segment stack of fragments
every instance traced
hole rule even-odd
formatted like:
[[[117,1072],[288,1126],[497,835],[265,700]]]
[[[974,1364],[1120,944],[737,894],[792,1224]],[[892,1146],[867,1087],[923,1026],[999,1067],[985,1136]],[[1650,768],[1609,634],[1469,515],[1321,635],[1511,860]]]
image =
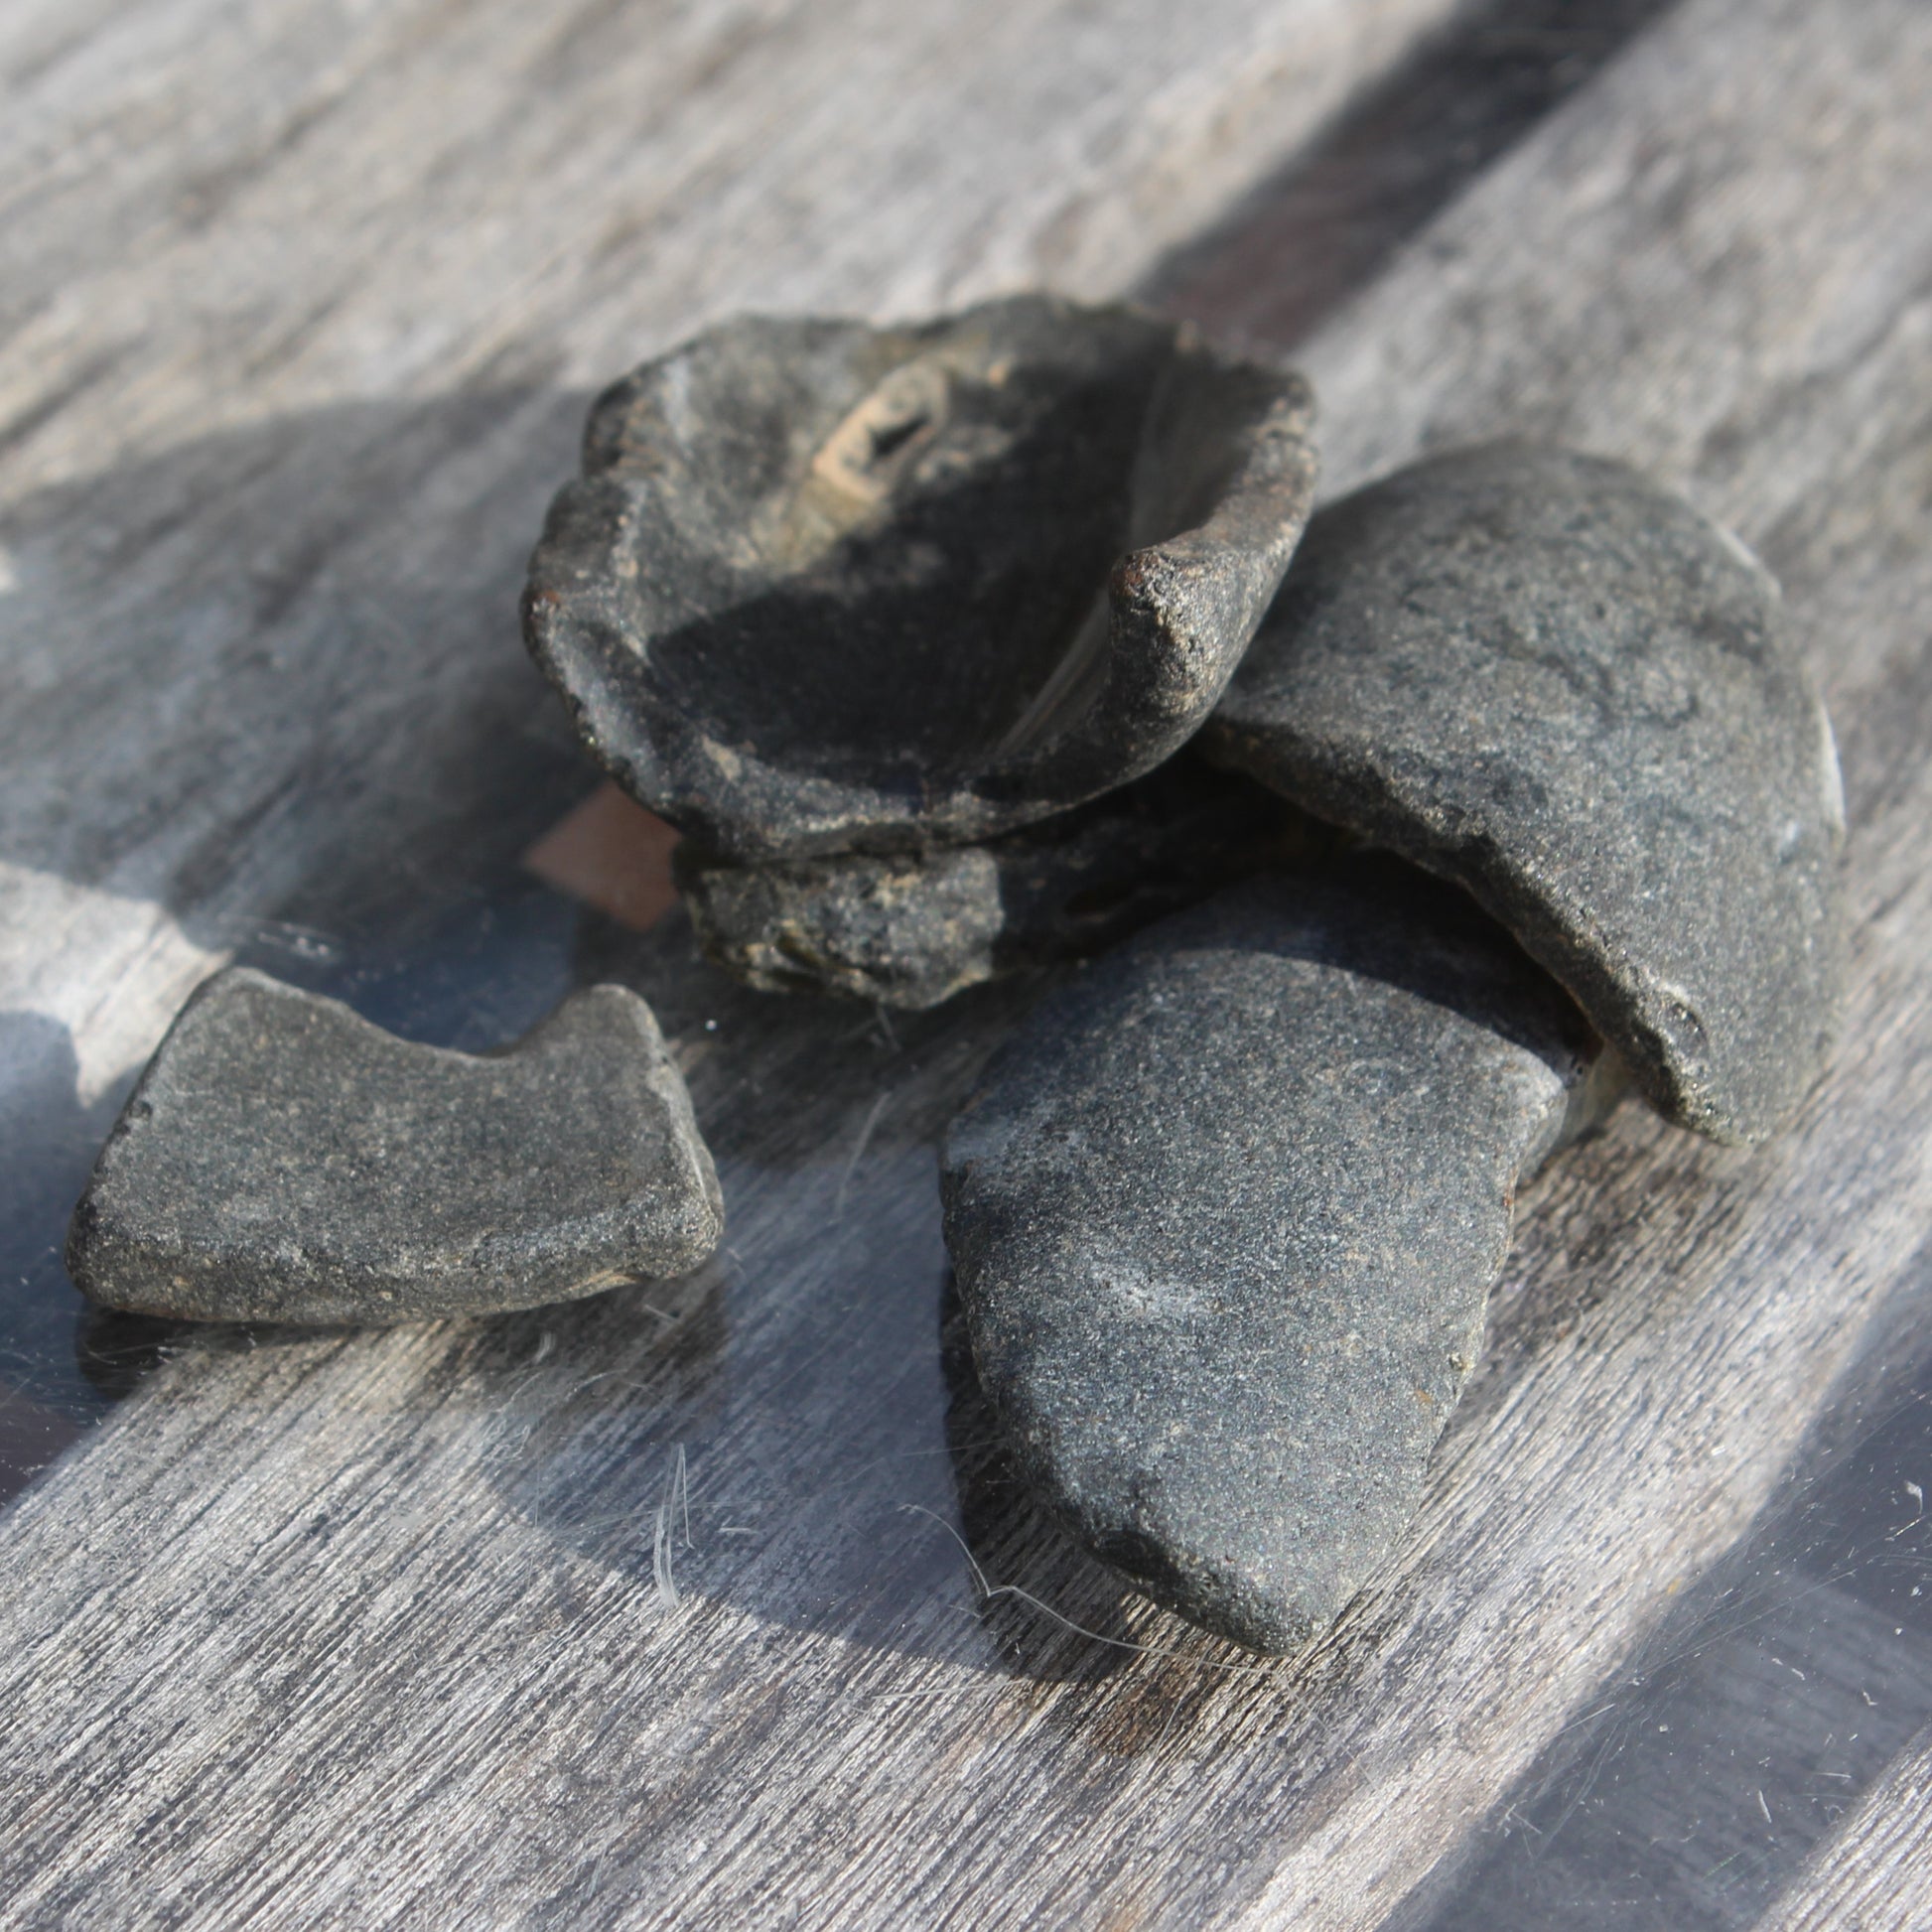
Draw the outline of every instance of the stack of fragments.
[[[679,878],[705,950],[747,981],[923,1008],[1011,968],[1083,957],[993,1059],[945,1141],[944,1222],[980,1374],[1028,1479],[1087,1547],[1185,1617],[1260,1650],[1292,1650],[1322,1630],[1410,1520],[1431,1449],[1475,1363],[1519,1186],[1633,1086],[1669,1118],[1723,1141],[1756,1144],[1780,1129],[1819,1072],[1839,999],[1842,809],[1830,727],[1759,563],[1681,499],[1611,462],[1512,443],[1434,456],[1314,515],[1311,393],[1299,376],[1226,356],[1149,315],[1022,297],[914,329],[754,318],[727,324],[617,384],[592,412],[582,476],[559,494],[530,570],[526,635],[594,754],[630,793],[685,832]],[[395,1041],[342,1008],[236,969],[209,981],[180,1017],[105,1147],[69,1237],[75,1281],[107,1305],[187,1316],[367,1322],[518,1308],[698,1265],[723,1230],[718,1180],[645,1004],[613,986],[579,993],[515,1048],[480,1058]]]

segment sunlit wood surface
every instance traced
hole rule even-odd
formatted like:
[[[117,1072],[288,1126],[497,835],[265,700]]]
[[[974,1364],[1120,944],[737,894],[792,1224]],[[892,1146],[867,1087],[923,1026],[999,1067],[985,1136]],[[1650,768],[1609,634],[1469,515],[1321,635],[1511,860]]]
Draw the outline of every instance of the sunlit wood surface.
[[[27,0],[5,16],[0,386],[0,1128],[6,1448],[24,1485],[0,1519],[0,1924],[275,1925],[1903,1926],[1932,1922],[1922,1837],[1932,1645],[1923,1530],[1890,1474],[1853,1481],[1923,1408],[1932,1094],[1932,12],[1916,0],[1705,0],[1593,8],[1386,0],[756,4],[77,6]],[[1838,724],[1851,818],[1854,997],[1838,1061],[1788,1139],[1755,1156],[1715,1150],[1628,1108],[1531,1192],[1479,1369],[1406,1546],[1309,1657],[1268,1664],[1198,1638],[1082,1561],[1008,1481],[948,1304],[932,1145],[966,1081],[1038,986],[1010,983],[917,1019],[746,993],[694,961],[681,913],[651,918],[650,866],[596,789],[514,635],[520,566],[596,383],[735,306],[910,313],[1030,281],[1147,299],[1308,367],[1321,394],[1329,493],[1432,446],[1520,430],[1639,462],[1736,527],[1779,573]],[[66,1211],[129,1079],[189,987],[231,955],[347,996],[388,1025],[469,1046],[509,1037],[584,979],[637,985],[679,1042],[731,1214],[727,1251],[701,1276],[508,1319],[376,1334],[176,1330],[80,1319],[54,1257]]]

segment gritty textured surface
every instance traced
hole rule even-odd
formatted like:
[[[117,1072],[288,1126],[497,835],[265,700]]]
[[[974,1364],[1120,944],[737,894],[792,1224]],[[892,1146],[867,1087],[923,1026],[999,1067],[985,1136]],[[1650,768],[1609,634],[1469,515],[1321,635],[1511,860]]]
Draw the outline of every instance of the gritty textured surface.
[[[972,838],[1037,819],[1147,771],[1189,738],[1216,700],[1276,589],[1311,506],[1311,395],[1300,377],[1218,355],[1172,323],[1141,313],[1024,296],[911,329],[749,317],[721,325],[607,390],[587,425],[583,476],[558,494],[532,565],[523,611],[530,649],[567,698],[584,743],[637,798],[713,849],[747,859]]]
[[[1160,924],[1050,1000],[999,1054],[948,1134],[943,1159],[945,1226],[982,1379],[1027,1474],[1089,1547],[1193,1621],[1259,1650],[1289,1650],[1319,1633],[1395,1544],[1415,1511],[1429,1453],[1479,1355],[1487,1296],[1505,1258],[1515,1182],[1555,1145],[1587,1087],[1590,1036],[1567,999],[1457,893],[1386,861],[1336,878],[1255,882]]]
[[[710,958],[760,990],[824,990],[906,1009],[924,1009],[1006,971],[1089,954],[1248,874],[1302,856],[1321,832],[1266,788],[1183,759],[1079,810],[989,842],[901,855],[849,854],[747,866],[708,861],[688,844],[679,849],[678,878],[700,941]]]
[[[535,1307],[642,1276],[681,1275],[705,1260],[723,1232],[721,1194],[683,1084],[644,1001],[615,985],[581,992],[507,1052],[480,1057],[403,1041],[366,1023],[345,1005],[294,990],[250,969],[232,968],[204,985],[161,1045],[105,1146],[69,1231],[69,1267],[83,1292],[112,1308],[203,1318],[378,1323]]]
[[[819,990],[913,1010],[929,1008],[996,974],[996,955],[1009,928],[1003,905],[1001,864],[986,845],[965,845],[903,855],[850,854],[747,866],[692,863],[681,848],[676,877],[705,955],[751,985],[765,991]]]
[[[1788,639],[1777,586],[1743,547],[1676,496],[1621,466],[1555,449],[1505,443],[1434,458],[1323,510],[1261,633],[1202,739],[1208,750],[1320,812],[1467,886],[1575,995],[1666,1114],[1725,1141],[1757,1142],[1777,1131],[1818,1076],[1838,1017],[1844,948],[1838,860],[1845,828],[1836,754],[1821,698]]]

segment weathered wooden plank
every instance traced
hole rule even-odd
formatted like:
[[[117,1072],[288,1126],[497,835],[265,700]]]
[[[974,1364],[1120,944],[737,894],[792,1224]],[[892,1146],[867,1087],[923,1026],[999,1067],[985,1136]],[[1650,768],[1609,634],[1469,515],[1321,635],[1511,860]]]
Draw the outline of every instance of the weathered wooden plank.
[[[276,896],[382,825],[440,792],[446,825],[482,803],[475,740],[514,732],[535,688],[514,644],[511,591],[545,495],[568,466],[584,388],[719,311],[743,305],[916,311],[1051,272],[1073,290],[1118,289],[1333,111],[1359,81],[1448,12],[1449,0],[1213,1],[1176,46],[1166,8],[1133,0],[1082,11],[1019,0],[971,12],[868,3],[543,8],[418,4],[361,17],[326,0],[257,8],[237,33],[224,10],[184,1],[73,22],[64,9],[13,9],[0,50],[16,105],[0,143],[9,246],[0,416],[10,559],[4,931],[0,1004],[50,1014],[73,1030],[84,1084],[98,1086],[151,1039],[155,1019],[220,950],[221,921]],[[163,901],[175,917],[156,933],[87,896]],[[111,784],[75,786],[78,747]]]
[[[1922,1317],[1932,1259],[1924,1250],[1864,1328],[1860,1349],[1749,1531],[1699,1579],[1672,1596],[1668,1611],[1592,1690],[1539,1754],[1490,1806],[1468,1861],[1421,1889],[1392,1923],[1408,1932],[1534,1932],[1569,1923],[1695,1932],[1755,1923],[1813,1848],[1829,1838],[1932,1713],[1932,1611],[1922,1587],[1932,1537],[1910,1488],[1932,1469],[1932,1354]]]
[[[1764,1932],[1900,1932],[1932,1922],[1932,1863],[1926,1858],[1928,1808],[1932,1806],[1932,1728],[1913,1739],[1829,1842],[1820,1847],[1763,1920]]]
[[[1759,1158],[1707,1151],[1631,1113],[1538,1189],[1480,1377],[1448,1439],[1413,1543],[1311,1659],[1262,1668],[1203,1647],[1085,1569],[1002,1485],[968,1376],[944,1350],[928,1138],[1022,989],[886,1034],[737,993],[683,960],[675,929],[638,944],[590,933],[575,971],[623,971],[647,988],[682,1040],[737,1219],[729,1264],[660,1301],[648,1290],[506,1323],[374,1337],[232,1337],[183,1353],[0,1524],[9,1592],[0,1680],[22,1722],[8,1765],[8,1907],[15,1921],[303,1918],[635,1922],[637,1918],[1378,1924],[1464,1845],[1468,1828],[1759,1504],[1921,1236],[1932,1082],[1923,732],[1932,692],[1922,512],[1932,389],[1932,133],[1917,110],[1932,72],[1932,18],[1905,0],[1814,8],[1702,0],[1665,24],[1445,221],[1310,353],[1326,390],[1338,482],[1451,434],[1554,428],[1673,474],[1739,524],[1784,574],[1844,729],[1861,938],[1853,1012],[1837,1069],[1788,1143]],[[1008,1597],[976,1619],[960,1553],[911,1504],[956,1521],[983,1564],[1094,1627],[1180,1655],[1108,1652]],[[685,1449],[695,1548],[682,1539],[673,1445]],[[682,1600],[654,1582],[668,1554]]]
[[[718,311],[745,304],[878,311],[968,298],[1043,270],[1090,292],[1121,288],[1450,12],[1451,0],[1208,0],[1179,42],[1153,0],[1076,9],[1008,0],[970,11],[868,0],[452,6],[429,0],[371,10],[328,0],[164,0],[150,8],[13,6],[0,21],[10,111],[0,132],[0,1296],[33,1339],[12,1377],[24,1459],[44,1458],[90,1397],[69,1369],[60,1218],[106,1124],[101,1102],[148,1052],[189,988],[235,945],[340,946],[348,932],[406,926],[420,900],[500,867],[592,782],[515,635],[515,591],[546,497],[571,467],[587,389]]]

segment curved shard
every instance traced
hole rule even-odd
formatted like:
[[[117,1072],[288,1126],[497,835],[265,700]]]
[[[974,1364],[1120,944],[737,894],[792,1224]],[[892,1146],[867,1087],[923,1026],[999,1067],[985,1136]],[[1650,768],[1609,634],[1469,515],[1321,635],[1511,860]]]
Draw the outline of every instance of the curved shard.
[[[1843,941],[1838,856],[1844,829],[1835,748],[1820,697],[1787,638],[1776,584],[1743,547],[1678,497],[1618,465],[1557,450],[1505,443],[1425,461],[1317,514],[1278,601],[1202,737],[1203,749],[1304,805],[1466,886],[1575,996],[1663,1113],[1725,1141],[1760,1142],[1785,1122],[1822,1067],[1839,1007]]]
[[[625,1278],[684,1274],[709,1256],[724,1228],[719,1183],[649,1007],[625,989],[605,985],[575,995],[513,1047],[482,1057],[401,1040],[332,1001],[235,967],[207,982],[185,1008],[140,1080],[104,1148],[69,1230],[68,1269],[89,1299],[114,1308],[188,1318],[379,1323],[526,1308],[594,1292]]]
[[[1034,1485],[1092,1551],[1193,1621],[1261,1651],[1290,1651],[1320,1632],[1399,1537],[1417,1505],[1428,1455],[1479,1353],[1487,1293],[1505,1257],[1516,1181],[1591,1116],[1602,1089],[1593,1039],[1569,1001],[1460,896],[1389,863],[1342,878],[1254,882],[1150,929],[1044,1004],[996,1058],[950,1131],[943,1155],[945,1227],[982,1381]]]
[[[1312,503],[1311,396],[1301,377],[1221,356],[1153,315],[1024,296],[916,327],[878,330],[853,322],[746,317],[722,325],[618,383],[592,411],[581,478],[559,492],[532,562],[523,615],[530,650],[572,707],[584,743],[632,794],[721,856],[753,861],[846,850],[901,851],[989,836],[1076,804],[1152,768],[1191,736],[1214,703],[1273,596]]]

